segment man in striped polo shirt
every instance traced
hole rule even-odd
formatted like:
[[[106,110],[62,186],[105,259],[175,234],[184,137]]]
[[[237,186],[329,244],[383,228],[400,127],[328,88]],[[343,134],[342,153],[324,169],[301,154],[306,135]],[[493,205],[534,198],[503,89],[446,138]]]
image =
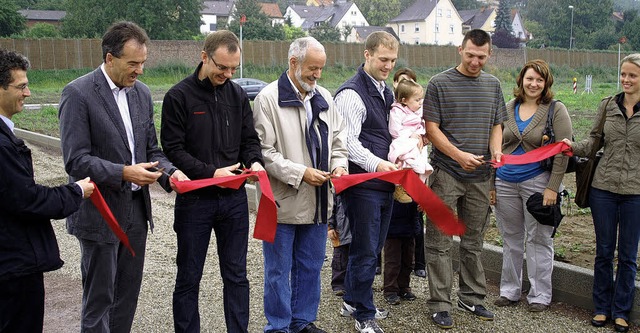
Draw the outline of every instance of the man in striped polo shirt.
[[[484,234],[489,221],[490,209],[489,196],[491,176],[491,166],[485,162],[493,158],[499,160],[501,156],[502,123],[508,119],[503,95],[498,78],[481,71],[491,54],[491,36],[486,32],[476,28],[466,34],[459,49],[461,60],[459,65],[436,75],[429,82],[424,100],[424,116],[426,123],[427,136],[434,146],[431,156],[431,163],[435,169],[430,178],[430,187],[450,208],[455,209],[467,228],[465,234],[461,236],[458,303],[459,307],[472,313],[482,320],[493,320],[494,314],[483,306],[486,293],[486,280],[480,256],[482,250]],[[425,237],[426,257],[430,296],[428,304],[434,324],[446,329],[454,327],[450,314],[452,303],[451,295],[453,276],[451,252],[452,237],[443,234],[430,223],[426,223]]]

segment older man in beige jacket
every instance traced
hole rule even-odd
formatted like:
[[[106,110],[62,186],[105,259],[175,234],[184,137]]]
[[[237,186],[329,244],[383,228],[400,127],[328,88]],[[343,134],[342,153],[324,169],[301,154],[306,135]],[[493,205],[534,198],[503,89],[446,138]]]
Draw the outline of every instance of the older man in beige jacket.
[[[291,44],[288,57],[289,69],[282,74],[279,79],[265,87],[256,98],[253,111],[256,130],[260,138],[266,169],[269,175],[274,195],[278,203],[278,226],[274,243],[263,242],[264,266],[264,311],[267,321],[264,332],[292,332],[319,333],[326,332],[314,325],[320,298],[320,271],[324,260],[327,232],[327,220],[333,205],[333,196],[330,192],[329,179],[347,174],[347,154],[345,142],[346,134],[342,118],[335,110],[330,92],[316,84],[326,63],[326,54],[323,46],[311,36],[297,39]]]

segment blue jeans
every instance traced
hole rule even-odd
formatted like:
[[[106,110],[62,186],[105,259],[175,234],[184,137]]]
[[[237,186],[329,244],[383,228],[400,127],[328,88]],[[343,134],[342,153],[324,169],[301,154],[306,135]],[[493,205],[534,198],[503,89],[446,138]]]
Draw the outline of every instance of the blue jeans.
[[[228,332],[247,332],[249,316],[249,285],[246,269],[249,223],[247,198],[245,189],[242,188],[229,194],[216,196],[178,195],[176,199],[174,229],[177,236],[177,272],[175,290],[173,294],[173,311],[175,332],[200,332],[200,318],[198,306],[199,287],[212,230],[215,232],[220,269],[223,285],[223,296],[225,321]]]
[[[596,239],[596,256],[594,266],[593,300],[596,314],[601,314],[613,318],[622,318],[628,321],[634,298],[634,284],[637,268],[636,264],[638,245],[640,238],[640,195],[621,195],[591,187],[590,194],[590,203],[594,224]],[[613,278],[613,263],[616,246],[616,238],[618,249],[618,264],[615,282]]]
[[[327,224],[306,224],[302,225],[278,224],[274,243],[263,242],[264,268],[264,313],[268,322],[263,332],[273,332],[280,331],[297,333],[316,320],[320,299],[321,289],[321,278],[320,273],[325,257],[327,230]]]
[[[359,188],[352,188],[345,191],[346,211],[352,235],[345,284],[346,293],[343,300],[357,309],[353,315],[358,322],[375,318],[376,309],[373,300],[372,286],[374,282],[377,258],[384,245],[388,230],[393,206],[393,193]]]

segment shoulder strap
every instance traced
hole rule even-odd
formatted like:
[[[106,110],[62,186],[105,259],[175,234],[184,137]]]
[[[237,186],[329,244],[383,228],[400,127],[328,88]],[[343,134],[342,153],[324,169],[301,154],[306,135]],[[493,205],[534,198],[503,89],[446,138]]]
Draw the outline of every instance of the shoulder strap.
[[[548,110],[548,114],[545,127],[543,134],[545,134],[550,137],[548,142],[551,143],[555,142],[555,133],[553,129],[553,122],[554,108],[557,101],[558,100],[552,100],[549,106]]]
[[[599,151],[602,145],[602,141],[604,124],[606,120],[607,109],[609,102],[615,97],[611,95],[605,104],[603,111],[599,120],[599,122],[596,134],[596,138],[592,147],[592,149],[589,155],[590,158],[595,158],[596,153]]]

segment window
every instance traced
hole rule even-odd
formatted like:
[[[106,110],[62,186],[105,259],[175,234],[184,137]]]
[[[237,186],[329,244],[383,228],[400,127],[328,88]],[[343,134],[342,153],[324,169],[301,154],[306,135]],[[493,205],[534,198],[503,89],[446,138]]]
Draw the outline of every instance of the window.
[[[437,15],[438,17],[442,17],[442,10],[443,9],[439,8],[437,10]]]
[[[415,23],[414,33],[415,32],[420,32],[420,27],[419,23]]]
[[[435,32],[438,33],[439,31],[439,25],[437,22],[435,25]]]
[[[415,38],[414,40],[414,44],[417,45],[421,44],[420,43],[418,38]]]
[[[448,9],[447,12],[447,17],[450,18],[451,18],[452,14],[452,13],[451,9]]]
[[[403,24],[401,25],[400,26],[400,32],[403,33],[405,32],[405,25]]]
[[[352,11],[351,12],[352,17],[353,16],[357,16],[357,12],[354,10]]]
[[[454,33],[454,26],[452,23],[449,27],[449,33],[452,34]]]

